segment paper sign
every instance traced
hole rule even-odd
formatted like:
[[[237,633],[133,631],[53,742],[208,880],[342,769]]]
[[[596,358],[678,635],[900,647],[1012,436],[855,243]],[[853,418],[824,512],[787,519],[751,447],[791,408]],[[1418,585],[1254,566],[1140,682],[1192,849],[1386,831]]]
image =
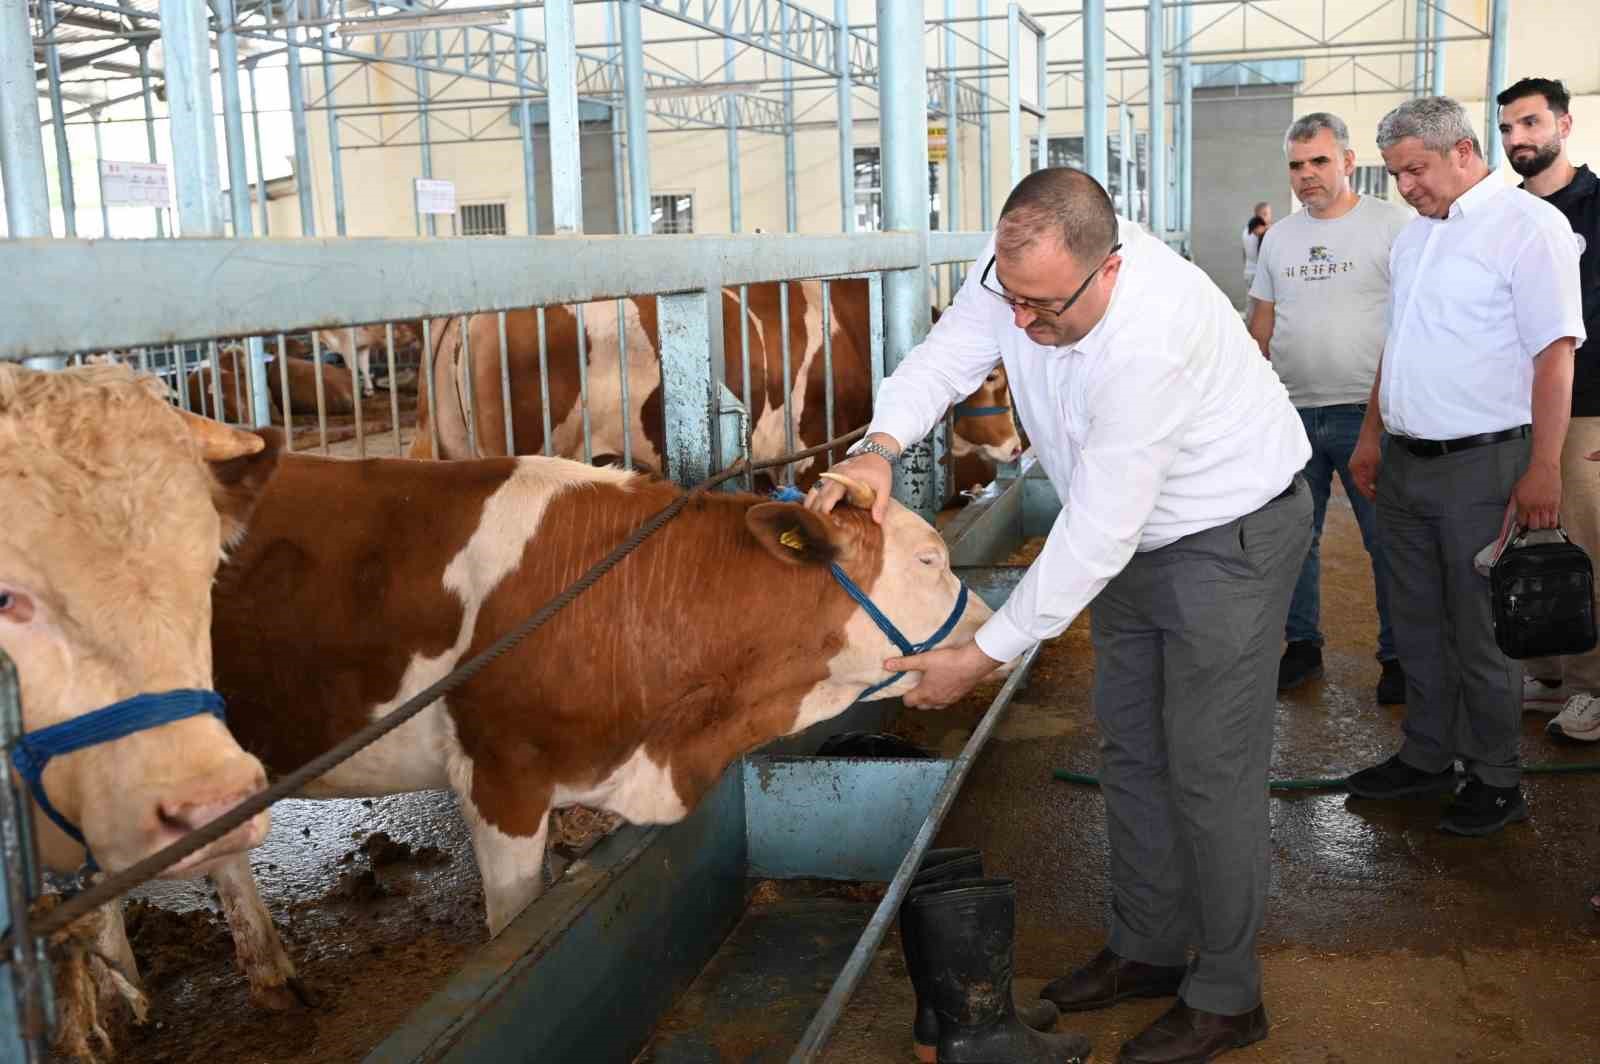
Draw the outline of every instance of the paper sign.
[[[947,160],[948,148],[948,143],[946,127],[942,125],[929,125],[927,131],[929,162],[941,162]]]
[[[128,206],[167,207],[170,203],[169,171],[166,164],[101,160],[99,164],[102,198],[107,206]]]
[[[444,215],[453,215],[456,211],[455,189],[452,181],[435,179],[417,178],[414,182],[417,211],[421,214]]]

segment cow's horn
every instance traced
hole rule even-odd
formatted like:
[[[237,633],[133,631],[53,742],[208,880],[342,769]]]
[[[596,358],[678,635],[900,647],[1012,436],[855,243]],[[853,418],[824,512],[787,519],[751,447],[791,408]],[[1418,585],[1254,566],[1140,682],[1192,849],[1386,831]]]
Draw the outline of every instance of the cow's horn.
[[[853,506],[862,509],[871,509],[876,501],[875,493],[872,488],[847,476],[832,472],[823,472],[820,477],[840,484],[845,488],[847,501]]]
[[[260,436],[235,429],[217,421],[199,416],[187,411],[176,409],[190,434],[200,449],[201,457],[206,461],[221,462],[256,453],[264,448],[265,442]]]

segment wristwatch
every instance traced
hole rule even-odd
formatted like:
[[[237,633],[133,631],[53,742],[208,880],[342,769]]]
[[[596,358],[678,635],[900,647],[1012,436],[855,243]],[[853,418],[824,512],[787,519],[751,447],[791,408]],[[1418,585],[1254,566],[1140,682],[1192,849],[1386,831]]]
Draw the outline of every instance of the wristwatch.
[[[846,456],[851,457],[865,453],[870,453],[880,456],[892,465],[898,460],[900,455],[881,444],[868,438],[863,438],[847,449]]]

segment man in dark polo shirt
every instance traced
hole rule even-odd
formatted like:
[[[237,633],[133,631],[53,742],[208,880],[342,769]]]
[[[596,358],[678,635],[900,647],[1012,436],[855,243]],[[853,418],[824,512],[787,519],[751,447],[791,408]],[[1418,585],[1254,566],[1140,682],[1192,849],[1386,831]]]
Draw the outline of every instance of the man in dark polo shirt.
[[[1572,129],[1568,92],[1559,80],[1527,77],[1498,94],[1500,135],[1509,164],[1524,180],[1521,187],[1556,207],[1568,220],[1579,239],[1583,317],[1590,339],[1576,349],[1574,368],[1571,419],[1562,454],[1563,500],[1561,518],[1568,535],[1594,558],[1600,558],[1600,472],[1585,457],[1600,450],[1600,282],[1600,181],[1587,166],[1574,166],[1567,156],[1566,143]],[[1550,735],[1561,741],[1600,742],[1600,651],[1525,662],[1524,708],[1558,714],[1546,727]]]

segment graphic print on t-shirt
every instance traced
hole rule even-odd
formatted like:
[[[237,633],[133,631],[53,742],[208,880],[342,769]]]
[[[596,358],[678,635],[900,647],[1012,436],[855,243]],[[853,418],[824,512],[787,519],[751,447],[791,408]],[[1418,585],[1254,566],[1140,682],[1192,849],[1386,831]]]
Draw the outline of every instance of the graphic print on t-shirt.
[[[1309,247],[1307,263],[1298,265],[1290,263],[1284,267],[1283,274],[1285,279],[1323,280],[1336,274],[1350,272],[1354,266],[1353,260],[1338,261],[1327,245],[1313,245]]]

